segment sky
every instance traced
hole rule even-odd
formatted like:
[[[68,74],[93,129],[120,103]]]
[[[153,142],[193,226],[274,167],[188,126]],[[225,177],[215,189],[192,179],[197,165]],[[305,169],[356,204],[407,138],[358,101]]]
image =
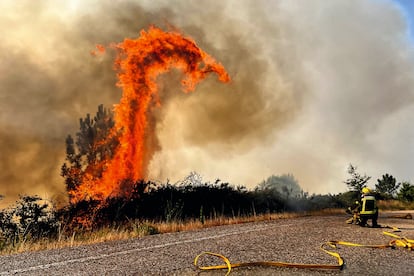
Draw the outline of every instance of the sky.
[[[139,31],[154,24],[166,30],[172,25],[194,39],[200,47],[223,64],[232,78],[231,84],[222,84],[212,75],[191,94],[182,94],[177,71],[160,77],[161,107],[156,112],[156,134],[160,148],[151,161],[148,174],[151,180],[176,182],[195,170],[208,182],[218,178],[223,181],[252,188],[271,175],[293,174],[305,192],[311,193],[337,193],[346,191],[347,167],[351,164],[357,166],[359,172],[372,177],[369,186],[374,187],[377,179],[386,173],[391,174],[399,181],[414,181],[412,166],[414,162],[414,31],[414,5],[412,1],[370,0],[282,0],[278,1],[216,0],[199,2],[194,0],[125,1],[2,0],[0,4],[0,31],[2,35],[0,46],[0,193],[8,200],[15,200],[18,194],[37,194],[46,198],[65,197],[64,181],[59,172],[65,157],[65,139],[68,134],[74,135],[79,127],[79,118],[96,113],[99,103],[110,108],[119,101],[122,92],[116,85],[116,76],[113,66],[114,52],[94,58],[89,52],[98,44],[106,45],[139,36]]]
[[[405,18],[408,29],[409,36],[412,38],[414,37],[414,17],[413,19],[414,13],[414,2],[410,0],[395,0],[394,3],[395,4],[398,6],[399,6],[400,10]]]

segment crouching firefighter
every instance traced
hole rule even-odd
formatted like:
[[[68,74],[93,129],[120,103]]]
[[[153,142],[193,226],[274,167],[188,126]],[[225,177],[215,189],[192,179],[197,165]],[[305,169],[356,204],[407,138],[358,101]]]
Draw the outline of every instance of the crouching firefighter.
[[[370,189],[366,187],[362,189],[361,202],[356,201],[354,209],[348,208],[347,212],[352,214],[354,216],[348,220],[347,219],[347,223],[353,223],[357,224],[361,226],[367,226],[368,219],[372,219],[372,227],[380,227],[377,222],[378,218],[378,208],[376,204],[376,200],[375,196]]]

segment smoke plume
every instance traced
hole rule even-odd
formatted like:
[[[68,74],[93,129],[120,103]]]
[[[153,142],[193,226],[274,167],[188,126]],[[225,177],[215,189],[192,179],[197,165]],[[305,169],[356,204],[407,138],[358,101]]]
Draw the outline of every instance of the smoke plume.
[[[413,119],[413,62],[412,43],[407,35],[406,20],[400,10],[390,1],[291,1],[173,1],[61,1],[27,1],[2,1],[0,23],[2,38],[0,45],[0,194],[13,199],[18,193],[37,194],[50,197],[65,193],[63,180],[59,175],[65,152],[64,137],[77,131],[79,119],[89,113],[94,114],[102,102],[107,108],[119,102],[121,95],[113,68],[113,54],[91,57],[90,52],[95,46],[137,37],[140,30],[154,24],[164,29],[175,28],[194,39],[201,48],[221,62],[233,79],[230,85],[221,85],[213,77],[198,85],[196,93],[186,94],[181,93],[179,72],[174,72],[159,78],[161,108],[155,110],[153,119],[159,148],[150,164],[149,178],[161,180],[178,180],[195,170],[208,179],[220,178],[231,183],[252,187],[272,174],[292,173],[305,191],[320,193],[345,191],[346,166],[351,162],[375,179],[386,173],[392,174],[399,180],[409,180],[414,153],[411,143],[414,133],[409,123]]]

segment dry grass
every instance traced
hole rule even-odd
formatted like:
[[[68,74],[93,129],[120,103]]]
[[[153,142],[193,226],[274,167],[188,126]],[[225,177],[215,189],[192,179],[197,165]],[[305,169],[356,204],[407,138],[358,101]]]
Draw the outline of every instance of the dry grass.
[[[214,219],[208,219],[203,223],[198,220],[181,221],[169,222],[171,223],[164,222],[152,223],[158,229],[159,233],[168,233],[173,232],[188,231],[210,227],[225,225],[242,224],[240,223],[257,222],[262,221],[284,219],[291,218],[295,218],[305,216],[319,216],[324,215],[343,214],[345,210],[341,209],[325,209],[323,210],[307,212],[291,212],[277,213],[263,214],[254,216],[230,217],[218,217]]]
[[[160,233],[167,233],[194,230],[222,225],[240,224],[242,223],[293,218],[304,216],[308,216],[329,215],[343,213],[343,209],[327,209],[322,211],[291,213],[275,213],[244,217],[235,217],[231,218],[225,217],[218,217],[214,219],[206,219],[203,224],[200,220],[175,221],[171,222],[138,221],[131,221],[122,226],[114,227],[105,227],[89,232],[74,231],[70,233],[60,233],[56,239],[45,239],[34,241],[29,240],[31,239],[21,241],[13,246],[7,246],[0,251],[0,255],[6,255],[31,251],[45,250],[99,243],[107,241],[122,240]]]
[[[378,200],[378,202],[377,204],[379,209],[382,210],[391,210],[389,211],[398,210],[414,210],[414,202],[404,202],[397,200]]]

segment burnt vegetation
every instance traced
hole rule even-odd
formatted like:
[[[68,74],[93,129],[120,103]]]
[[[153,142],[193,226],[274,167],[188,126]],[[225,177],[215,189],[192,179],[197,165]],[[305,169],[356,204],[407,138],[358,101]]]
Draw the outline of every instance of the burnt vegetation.
[[[95,177],[100,177],[103,169],[102,162],[111,158],[118,144],[116,136],[112,131],[114,125],[113,114],[101,105],[93,118],[88,114],[86,118],[80,119],[80,129],[74,140],[69,134],[66,140],[66,160],[61,169],[61,174],[65,181],[70,203],[63,207],[57,208],[51,202],[36,196],[21,196],[13,206],[0,210],[0,252],[9,246],[28,241],[36,241],[46,239],[58,239],[66,233],[94,231],[103,227],[122,227],[132,221],[142,221],[146,220],[163,222],[198,221],[203,224],[206,220],[227,217],[249,217],[272,213],[289,212],[300,212],[347,207],[360,197],[361,188],[366,187],[370,177],[359,173],[356,166],[348,165],[349,178],[343,182],[350,188],[348,192],[332,195],[310,195],[302,189],[292,174],[272,175],[257,185],[255,189],[248,189],[242,186],[236,186],[218,179],[213,182],[204,181],[200,175],[193,172],[177,183],[157,183],[149,181],[139,181],[132,183],[127,179],[124,187],[132,187],[132,190],[119,196],[111,197],[101,200],[84,199],[72,201],[71,195],[81,183],[86,172]],[[392,175],[384,174],[377,182],[375,189],[378,199],[397,200],[410,204],[414,199],[414,186],[408,182],[398,183]],[[158,233],[157,229],[146,227],[149,234]]]

